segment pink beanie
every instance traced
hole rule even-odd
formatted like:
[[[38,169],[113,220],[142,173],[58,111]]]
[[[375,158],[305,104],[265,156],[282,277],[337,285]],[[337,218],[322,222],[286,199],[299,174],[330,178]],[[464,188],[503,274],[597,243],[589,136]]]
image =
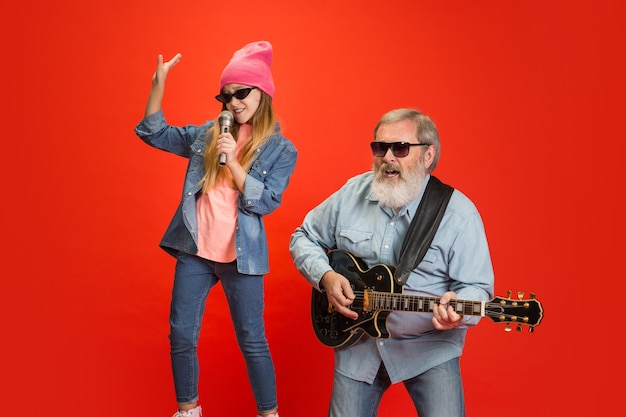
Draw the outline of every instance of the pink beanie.
[[[273,98],[275,87],[270,68],[272,60],[272,45],[266,41],[259,41],[250,43],[234,53],[229,63],[224,69],[221,76],[220,87],[220,93],[225,85],[234,83],[257,87]]]

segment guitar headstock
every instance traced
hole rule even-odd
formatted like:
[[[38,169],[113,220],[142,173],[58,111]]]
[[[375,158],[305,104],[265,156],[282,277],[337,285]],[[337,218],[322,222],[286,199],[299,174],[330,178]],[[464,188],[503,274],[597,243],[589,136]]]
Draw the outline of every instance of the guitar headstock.
[[[490,318],[497,323],[506,323],[505,331],[511,331],[511,323],[517,323],[516,330],[521,331],[523,325],[529,325],[529,332],[533,332],[535,327],[542,321],[543,315],[543,309],[540,302],[535,299],[535,294],[531,294],[529,299],[524,299],[524,292],[517,292],[518,298],[513,300],[511,297],[512,291],[508,290],[508,298],[496,297],[486,303],[485,308],[485,316]]]

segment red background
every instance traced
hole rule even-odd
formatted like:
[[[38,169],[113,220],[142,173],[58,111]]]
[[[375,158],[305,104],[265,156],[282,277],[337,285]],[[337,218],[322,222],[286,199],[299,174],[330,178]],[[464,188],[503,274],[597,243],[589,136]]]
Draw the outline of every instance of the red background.
[[[267,218],[272,270],[266,279],[267,329],[277,371],[279,401],[283,417],[316,417],[326,415],[332,372],[332,351],[315,340],[309,321],[309,285],[296,273],[288,253],[288,238],[305,213],[353,175],[371,168],[367,143],[378,117],[394,107],[416,107],[431,115],[440,130],[444,153],[435,175],[469,195],[482,212],[492,251],[498,296],[510,289],[536,293],[545,310],[545,318],[534,334],[503,331],[503,326],[485,320],[470,332],[462,362],[469,416],[599,415],[619,409],[624,367],[620,300],[624,287],[619,265],[623,247],[623,176],[625,89],[625,8],[622,1],[371,1],[259,2],[157,1],[52,2],[36,1],[4,4],[0,25],[2,40],[2,221],[4,248],[2,252],[2,406],[8,411],[27,407],[29,414],[170,416],[174,409],[167,336],[167,317],[174,261],[156,246],[179,199],[186,160],[147,147],[132,132],[142,115],[158,53],[184,56],[168,80],[164,109],[170,124],[201,123],[218,115],[217,91],[220,72],[234,51],[252,40],[265,39],[274,43],[275,105],[285,133],[297,146],[301,156],[281,208]],[[254,415],[254,405],[220,287],[210,295],[200,346],[202,403],[211,415]],[[413,415],[402,385],[393,387],[382,403],[380,417]]]

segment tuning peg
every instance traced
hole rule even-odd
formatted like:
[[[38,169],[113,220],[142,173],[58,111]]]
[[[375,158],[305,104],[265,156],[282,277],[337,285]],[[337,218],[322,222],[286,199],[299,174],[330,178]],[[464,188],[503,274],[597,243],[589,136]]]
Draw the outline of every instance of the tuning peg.
[[[522,327],[521,324],[518,324],[516,327],[516,331],[520,332],[522,331]]]
[[[525,292],[520,291],[516,294],[518,295],[518,299],[521,300],[523,299],[524,293]]]
[[[511,290],[507,290],[507,298],[510,299],[511,297],[512,292]]]
[[[512,331],[511,330],[511,327],[509,323],[507,323],[505,327],[505,331],[508,332]]]
[[[529,333],[534,333],[534,326],[530,326],[529,329]]]
[[[536,294],[532,293],[530,294],[530,298],[534,300],[535,299],[535,295]]]

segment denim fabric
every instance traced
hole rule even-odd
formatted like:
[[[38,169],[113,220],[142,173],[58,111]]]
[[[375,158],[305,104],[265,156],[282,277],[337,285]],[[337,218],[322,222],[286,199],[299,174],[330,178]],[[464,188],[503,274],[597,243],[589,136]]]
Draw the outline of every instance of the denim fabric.
[[[465,417],[464,399],[459,358],[454,358],[430,369],[422,374],[405,381],[404,384],[414,404],[419,417]],[[372,384],[351,379],[335,372],[330,406],[328,417],[376,417],[383,394],[392,384],[383,363],[381,365]]]
[[[280,134],[278,125],[276,131],[264,145],[255,151],[259,154],[252,163],[246,179],[244,192],[239,194],[237,226],[235,232],[235,240],[238,271],[244,274],[261,275],[269,272],[268,245],[262,216],[270,213],[280,206],[283,193],[295,168],[297,157],[297,150],[291,142]],[[179,251],[197,255],[197,236],[196,195],[201,189],[201,181],[205,173],[203,157],[207,148],[206,137],[207,133],[214,125],[214,121],[209,121],[202,125],[171,126],[167,124],[163,112],[159,111],[143,120],[135,127],[135,133],[145,142],[151,146],[189,159],[183,190],[182,199],[160,243],[161,247],[175,257]]]
[[[239,273],[234,263],[217,263],[181,252],[177,258],[175,277],[171,304],[170,321],[170,336],[172,364],[177,401],[181,403],[190,403],[198,400],[198,390],[199,370],[197,349],[206,300],[212,287],[220,281],[227,299],[238,343],[246,363],[249,379],[259,411],[269,411],[277,408],[275,373],[273,364],[265,334],[263,313],[264,307],[264,280],[262,275],[244,275]]]

